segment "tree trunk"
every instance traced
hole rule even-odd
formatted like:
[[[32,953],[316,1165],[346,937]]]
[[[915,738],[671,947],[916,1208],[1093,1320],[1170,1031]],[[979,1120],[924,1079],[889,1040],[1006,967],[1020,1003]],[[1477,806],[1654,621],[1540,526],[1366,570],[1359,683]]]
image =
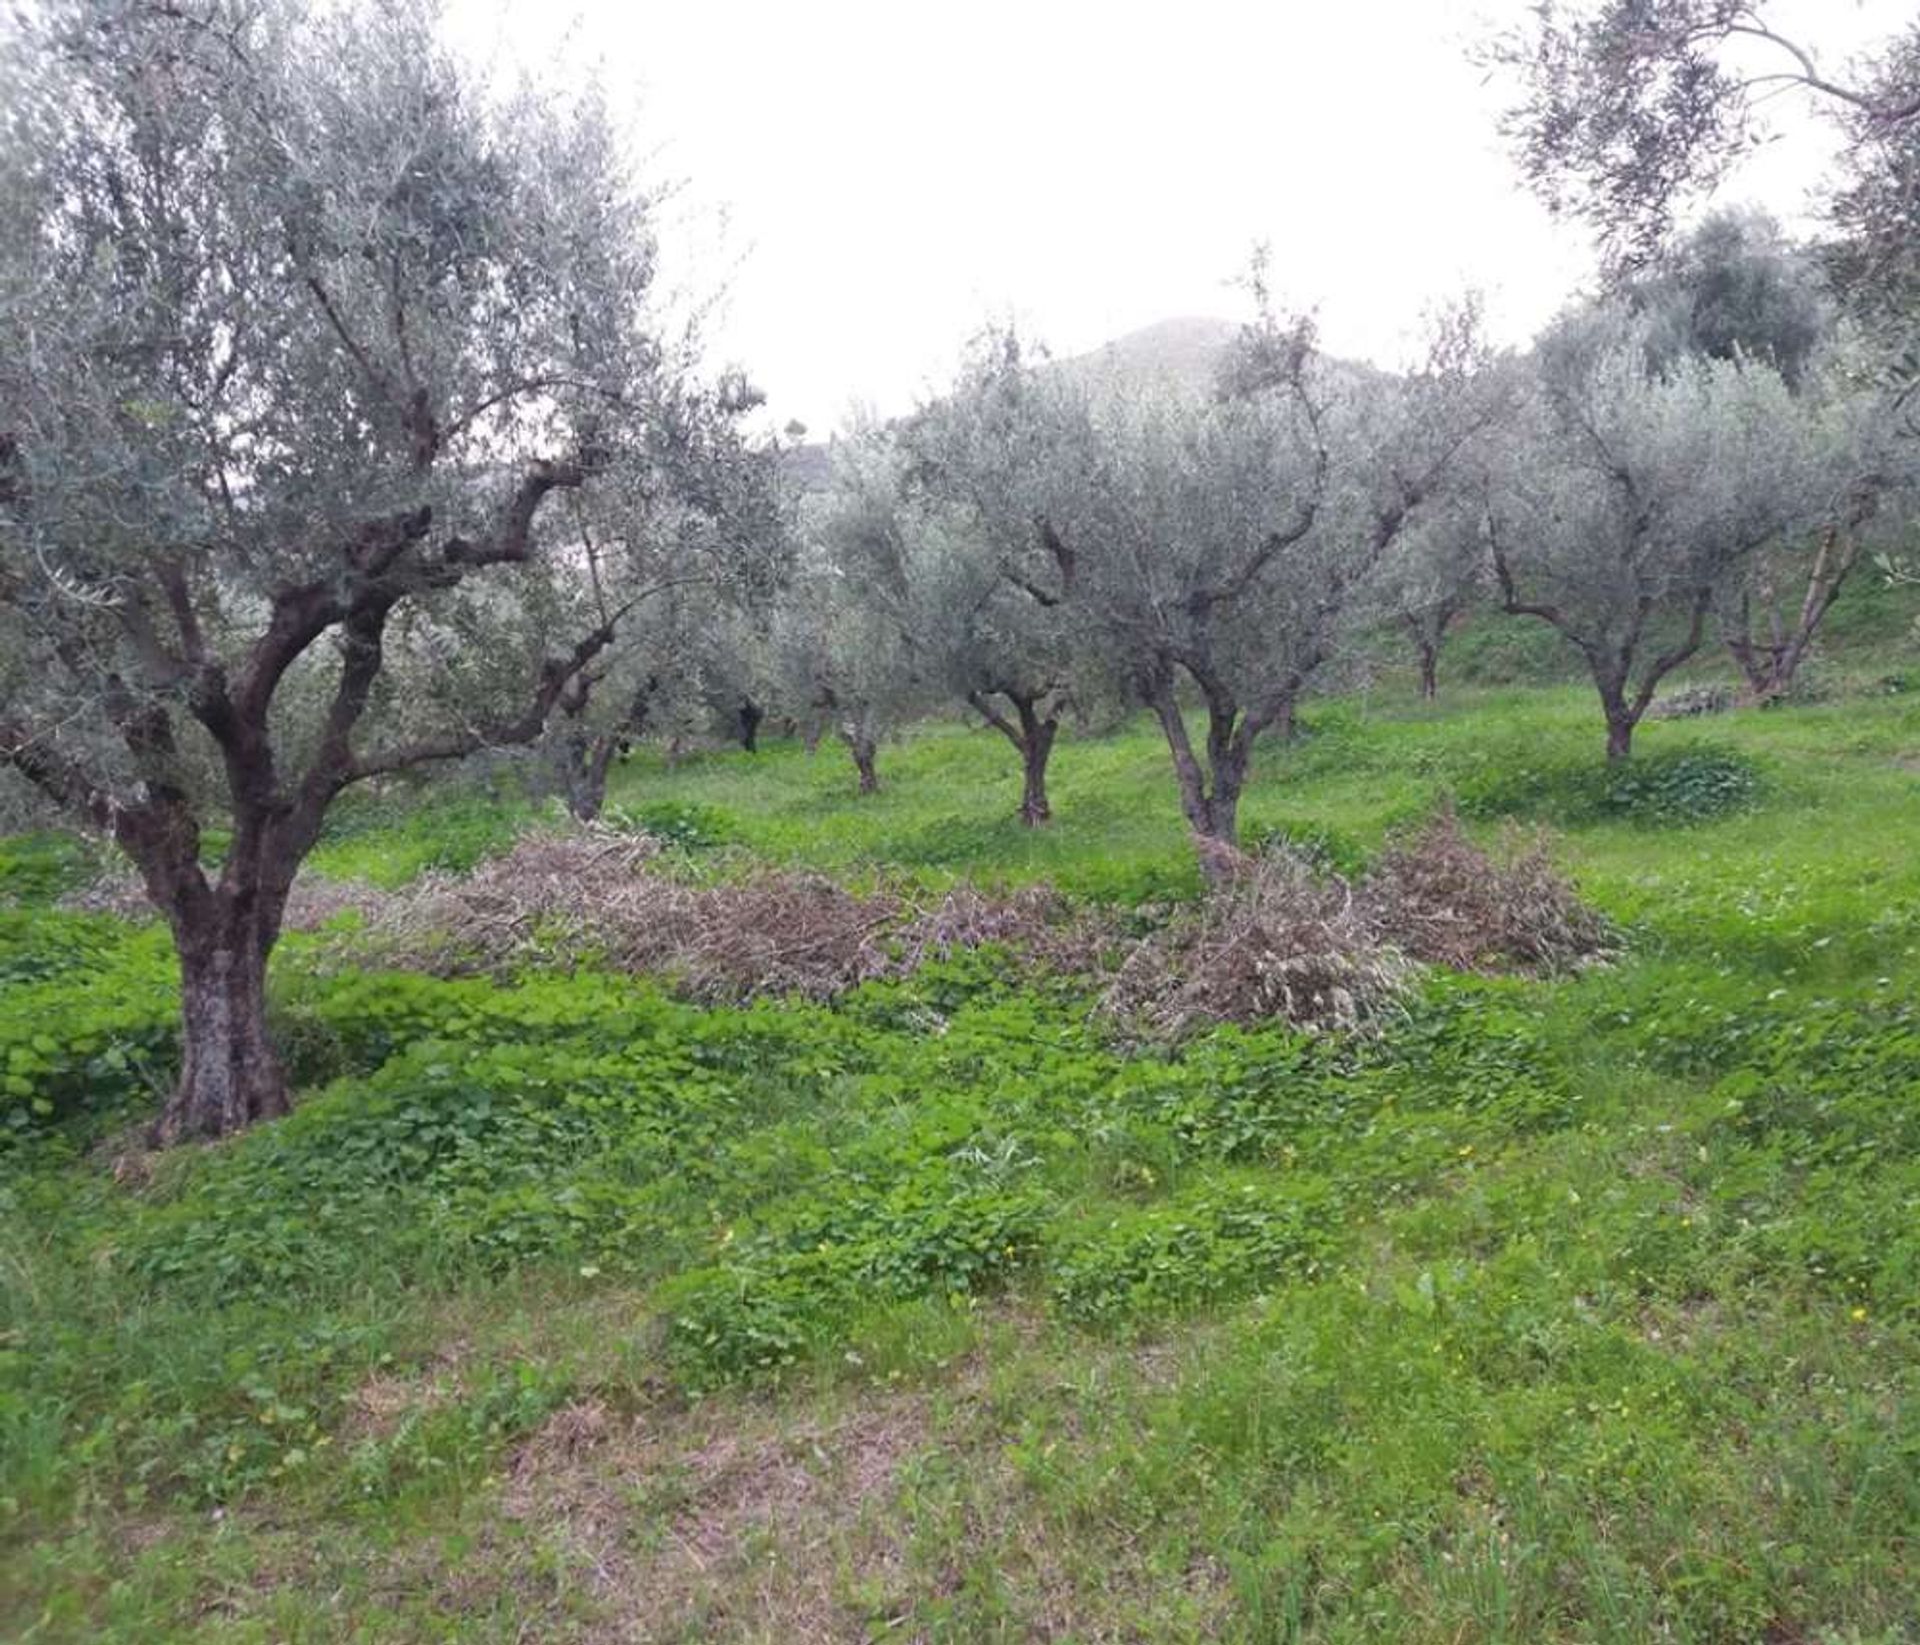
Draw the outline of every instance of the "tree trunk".
[[[594,738],[567,739],[561,751],[564,798],[570,815],[580,822],[594,822],[603,811],[611,763],[619,747],[619,736],[610,732]]]
[[[1046,824],[1052,817],[1046,785],[1047,769],[1059,727],[1059,710],[1043,714],[1040,705],[1047,693],[1021,694],[1003,687],[995,691],[973,691],[966,696],[969,704],[1013,745],[1022,759],[1023,785],[1019,816],[1022,823],[1030,827]],[[995,708],[992,700],[995,695],[1004,696],[1014,707],[1017,723]]]
[[[1607,726],[1607,759],[1611,764],[1629,759],[1637,718],[1623,700],[1609,698],[1603,699]]]
[[[1235,711],[1230,703],[1209,704],[1208,764],[1203,765],[1192,746],[1170,677],[1161,677],[1148,692],[1148,702],[1162,726],[1174,765],[1183,811],[1195,841],[1204,878],[1216,888],[1231,880],[1238,851],[1237,806],[1248,768],[1248,753],[1233,733]]]
[[[1043,825],[1052,819],[1046,784],[1047,768],[1057,726],[1057,722],[1049,721],[1038,728],[1022,747],[1023,786],[1019,820],[1028,827]]]
[[[1790,691],[1799,666],[1809,649],[1812,633],[1803,631],[1778,644],[1760,644],[1729,638],[1728,647],[1745,677],[1751,702],[1763,706],[1773,703]]]
[[[1214,760],[1212,792],[1207,802],[1209,826],[1206,831],[1206,837],[1225,847],[1238,850],[1238,806],[1246,774],[1246,762],[1236,755],[1229,754]]]
[[[1767,638],[1757,638],[1751,599],[1743,593],[1735,619],[1723,626],[1723,637],[1748,682],[1751,699],[1762,706],[1786,695],[1823,621],[1837,599],[1860,554],[1853,531],[1871,516],[1877,491],[1857,501],[1845,527],[1831,526],[1823,534],[1794,622],[1789,626],[1769,578],[1762,581],[1761,593]]]
[[[843,737],[850,751],[858,776],[857,792],[863,796],[877,793],[880,786],[876,768],[877,746],[874,738],[862,732],[845,732]]]
[[[764,710],[750,699],[744,699],[738,709],[738,734],[742,749],[751,754],[757,752],[757,732],[764,718]]]
[[[1407,614],[1402,617],[1401,625],[1407,633],[1416,651],[1419,669],[1419,694],[1422,700],[1433,701],[1437,695],[1437,667],[1441,638],[1452,614],[1449,607],[1435,619],[1418,614]]]
[[[259,910],[260,898],[218,892],[209,905],[173,913],[173,926],[182,979],[182,1066],[179,1081],[151,1131],[154,1145],[229,1135],[258,1120],[284,1115],[289,1106],[285,1076],[268,1032],[266,1009],[266,967],[279,920]],[[248,903],[257,910],[250,917],[240,910]]]

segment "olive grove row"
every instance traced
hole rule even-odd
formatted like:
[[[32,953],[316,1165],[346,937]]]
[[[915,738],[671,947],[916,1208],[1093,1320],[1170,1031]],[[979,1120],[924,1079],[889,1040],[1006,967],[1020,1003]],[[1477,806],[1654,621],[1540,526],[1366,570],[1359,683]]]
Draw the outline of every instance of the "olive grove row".
[[[844,737],[867,784],[884,731],[910,714],[968,706],[1020,751],[1028,821],[1046,818],[1045,762],[1065,713],[1135,703],[1158,719],[1195,836],[1230,843],[1254,752],[1370,633],[1401,624],[1430,661],[1452,613],[1477,598],[1562,632],[1590,668],[1616,758],[1663,678],[1718,630],[1762,694],[1781,688],[1866,538],[1904,509],[1913,464],[1879,335],[1763,224],[1730,222],[1568,318],[1524,356],[1489,349],[1471,303],[1440,313],[1420,361],[1396,373],[1325,358],[1308,323],[1258,310],[1210,386],[1113,392],[998,335],[917,415],[840,441],[825,487],[796,488],[790,452],[752,432],[758,395],[737,373],[712,373],[663,294],[657,201],[634,172],[614,115],[591,90],[479,78],[443,41],[432,6],[283,0],[55,0],[11,14],[0,48],[0,764],[21,787],[119,844],[171,927],[182,970],[184,1067],[158,1136],[218,1135],[285,1109],[287,1086],[266,1025],[266,974],[292,884],[336,799],[354,785],[503,748],[540,747],[578,810],[592,811],[622,743],[720,708],[750,739],[768,713]]]

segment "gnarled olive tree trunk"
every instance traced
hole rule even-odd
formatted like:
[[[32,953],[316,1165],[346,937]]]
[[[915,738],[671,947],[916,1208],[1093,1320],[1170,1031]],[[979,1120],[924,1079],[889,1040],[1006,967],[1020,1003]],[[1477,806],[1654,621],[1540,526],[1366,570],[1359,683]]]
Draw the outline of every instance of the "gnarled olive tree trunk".
[[[611,765],[619,750],[621,738],[617,732],[607,731],[592,736],[582,735],[566,738],[560,759],[564,800],[571,817],[580,822],[595,822],[603,812]]]
[[[1300,683],[1297,679],[1286,682],[1255,707],[1243,709],[1210,668],[1183,660],[1182,665],[1199,686],[1208,721],[1204,761],[1193,745],[1178,700],[1170,666],[1156,670],[1145,682],[1145,696],[1168,741],[1185,816],[1196,843],[1203,876],[1215,887],[1229,879],[1238,847],[1238,806],[1251,770],[1252,747],[1263,732],[1276,725],[1291,728]]]
[[[259,1120],[284,1114],[288,1107],[287,1081],[267,1026],[267,962],[278,931],[269,932],[257,914],[249,918],[233,901],[221,897],[208,915],[174,920],[173,933],[181,971],[182,1059],[180,1077],[152,1130],[155,1143],[168,1144],[189,1138],[227,1135]]]
[[[1047,823],[1052,816],[1047,787],[1047,771],[1060,723],[1060,703],[1047,704],[1052,687],[1033,692],[1001,687],[994,692],[978,691],[968,693],[967,702],[1013,744],[1022,761],[1022,797],[1018,817],[1029,828]],[[1011,719],[992,705],[993,695],[1003,695],[1012,705],[1016,716]]]
[[[1762,565],[1751,589],[1743,590],[1721,620],[1722,637],[1745,678],[1751,700],[1760,704],[1772,703],[1788,693],[1819,629],[1861,556],[1856,530],[1870,518],[1878,503],[1878,490],[1861,488],[1844,523],[1831,525],[1822,532],[1795,615],[1789,620],[1783,608],[1785,598],[1768,566]]]
[[[267,978],[269,958],[281,932],[286,902],[299,863],[317,836],[318,814],[242,803],[225,862],[213,879],[199,862],[200,830],[179,796],[164,792],[151,796],[146,811],[126,820],[117,837],[140,869],[149,896],[168,921],[180,969],[180,1076],[150,1131],[155,1145],[228,1135],[260,1119],[279,1117],[289,1106],[286,1076],[268,1027]]]

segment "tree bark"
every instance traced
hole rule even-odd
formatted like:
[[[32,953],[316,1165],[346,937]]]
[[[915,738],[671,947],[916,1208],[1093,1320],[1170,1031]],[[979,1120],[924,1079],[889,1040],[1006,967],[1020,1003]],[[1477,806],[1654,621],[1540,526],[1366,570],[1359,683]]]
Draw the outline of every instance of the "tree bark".
[[[1238,848],[1238,807],[1247,772],[1248,759],[1237,750],[1221,756],[1214,764],[1212,791],[1208,801],[1209,828],[1207,836],[1225,846]]]
[[[206,903],[175,910],[172,923],[181,972],[182,1065],[179,1080],[151,1131],[152,1142],[163,1146],[189,1139],[227,1136],[259,1120],[284,1115],[289,1105],[285,1075],[268,1031],[266,993],[267,962],[278,933],[278,914],[261,907],[257,891],[234,895],[222,890]]]
[[[1723,638],[1747,682],[1751,701],[1765,706],[1788,693],[1821,625],[1839,595],[1859,557],[1858,543],[1840,527],[1830,527],[1822,536],[1795,619],[1789,627],[1769,578],[1763,580],[1760,594],[1765,610],[1766,638],[1757,637],[1751,597],[1742,594],[1737,614],[1723,624]],[[1849,523],[1863,521],[1870,510],[1856,510]]]
[[[1422,637],[1418,642],[1419,654],[1419,694],[1422,701],[1433,702],[1437,697],[1437,649]]]

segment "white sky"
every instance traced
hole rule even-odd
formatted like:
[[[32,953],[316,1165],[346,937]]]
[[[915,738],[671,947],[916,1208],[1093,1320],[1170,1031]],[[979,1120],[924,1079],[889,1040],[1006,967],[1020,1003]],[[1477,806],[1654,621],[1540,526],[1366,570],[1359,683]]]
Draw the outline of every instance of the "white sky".
[[[667,258],[687,291],[725,294],[707,329],[716,358],[742,363],[767,392],[775,421],[798,417],[821,437],[857,404],[892,414],[950,377],[964,342],[990,319],[1014,318],[1058,355],[1076,353],[1160,318],[1245,313],[1235,282],[1255,241],[1271,242],[1276,296],[1318,309],[1328,349],[1395,363],[1427,302],[1472,284],[1486,293],[1497,332],[1526,338],[1591,271],[1583,231],[1552,224],[1521,186],[1494,128],[1501,96],[1467,60],[1468,44],[1527,15],[1527,0],[1186,0],[1178,5],[1070,0],[805,0],[452,0],[452,26],[476,50],[526,60],[563,52],[593,57],[650,151],[653,175],[684,180],[664,232]],[[1776,142],[1725,191],[1794,216],[1825,163],[1830,144],[1797,95],[1775,104]],[[1775,0],[1770,13],[1832,68],[1910,19],[1915,0]]]

